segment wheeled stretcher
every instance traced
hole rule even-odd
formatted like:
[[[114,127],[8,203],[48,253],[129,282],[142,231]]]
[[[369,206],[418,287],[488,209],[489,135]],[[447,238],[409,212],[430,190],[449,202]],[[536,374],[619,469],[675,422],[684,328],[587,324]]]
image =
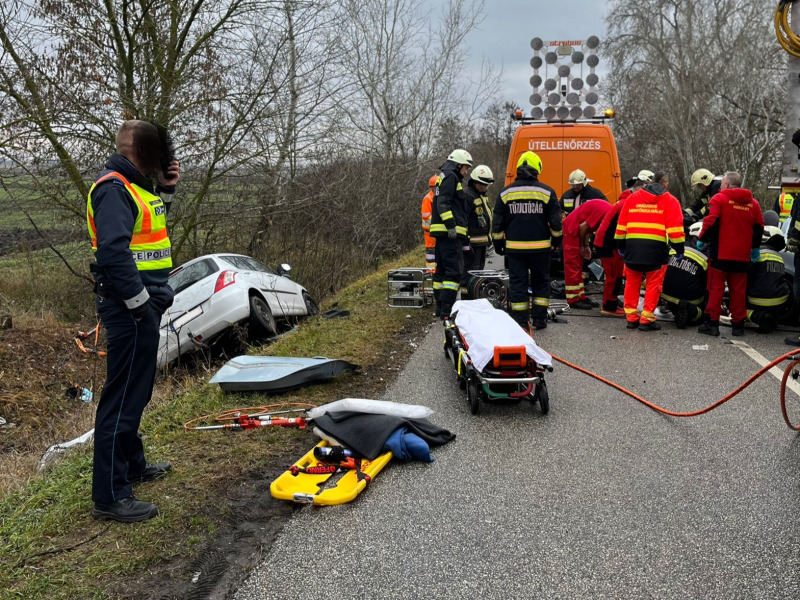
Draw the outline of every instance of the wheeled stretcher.
[[[445,328],[444,352],[446,357],[453,362],[461,389],[466,389],[469,406],[472,415],[479,412],[481,402],[497,402],[516,403],[524,399],[534,403],[538,401],[542,414],[549,413],[549,395],[544,377],[545,373],[552,371],[552,357],[536,345],[532,338],[505,312],[494,308],[487,299],[457,301]]]

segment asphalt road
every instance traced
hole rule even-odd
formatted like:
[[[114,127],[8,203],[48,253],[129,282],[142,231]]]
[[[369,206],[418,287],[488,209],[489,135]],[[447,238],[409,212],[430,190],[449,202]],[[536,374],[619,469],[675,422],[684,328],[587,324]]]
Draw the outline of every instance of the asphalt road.
[[[442,354],[442,325],[435,324],[384,399],[428,406],[436,411],[431,421],[458,434],[455,441],[433,450],[434,464],[392,462],[352,504],[330,507],[305,507],[297,511],[262,562],[235,596],[236,600],[388,598],[404,599],[617,598],[799,598],[800,587],[800,438],[783,424],[779,404],[779,380],[767,373],[734,399],[706,415],[685,420],[660,415],[610,387],[558,363],[547,377],[551,409],[546,417],[527,402],[511,406],[482,404],[480,415],[472,416],[451,364]],[[666,408],[686,411],[704,407],[733,390],[761,366],[752,358],[753,350],[770,361],[789,350],[780,333],[762,337],[748,330],[744,339],[751,355],[729,342],[730,329],[722,326],[722,338],[712,338],[665,323],[662,332],[626,331],[624,318],[602,317],[597,310],[571,314],[567,323],[554,323],[534,336],[543,349],[599,374]]]

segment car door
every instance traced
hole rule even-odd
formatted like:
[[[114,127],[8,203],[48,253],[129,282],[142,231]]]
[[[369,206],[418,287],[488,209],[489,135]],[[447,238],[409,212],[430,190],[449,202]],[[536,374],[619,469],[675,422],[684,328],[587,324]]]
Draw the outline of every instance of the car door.
[[[288,316],[298,314],[304,305],[299,286],[288,278],[281,276],[265,265],[250,257],[243,257],[244,261],[250,268],[251,272],[256,275],[264,282],[262,292],[276,315]]]

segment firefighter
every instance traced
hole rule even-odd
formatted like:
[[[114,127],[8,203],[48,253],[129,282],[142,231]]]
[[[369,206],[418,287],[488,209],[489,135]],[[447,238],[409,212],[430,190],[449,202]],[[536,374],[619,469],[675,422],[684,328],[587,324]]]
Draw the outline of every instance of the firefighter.
[[[593,199],[607,200],[606,196],[599,189],[589,185],[593,180],[587,178],[586,174],[581,169],[575,169],[569,176],[568,181],[570,188],[562,196],[559,202],[562,210],[562,220],[571,212],[579,207],[582,202]]]
[[[711,198],[720,191],[720,182],[711,171],[703,168],[696,170],[692,175],[690,181],[690,185],[699,189],[700,193],[693,204],[684,210],[684,226],[688,228],[694,223],[704,218],[708,213],[708,204]]]
[[[756,261],[750,264],[747,277],[746,299],[748,320],[758,326],[758,333],[768,333],[776,327],[778,320],[785,316],[790,308],[791,291],[786,278],[784,261],[779,253],[785,248],[785,239],[780,229],[773,226],[765,226],[760,248],[760,255]]]
[[[469,245],[464,253],[464,272],[461,283],[462,297],[467,293],[468,274],[470,270],[484,270],[487,250],[490,240],[492,214],[486,194],[488,188],[494,181],[491,169],[485,165],[478,165],[471,171],[470,178],[464,191],[469,211],[468,226]]]
[[[641,170],[631,183],[630,187],[621,193],[617,202],[611,208],[603,219],[595,235],[594,244],[601,259],[605,279],[604,281],[603,302],[601,313],[608,316],[625,316],[624,310],[618,305],[618,297],[621,293],[624,271],[624,262],[617,249],[614,238],[619,215],[626,199],[645,185],[653,181],[654,173],[648,170]]]
[[[153,517],[159,512],[154,504],[136,499],[132,491],[133,484],[163,476],[171,467],[168,462],[154,464],[146,463],[142,441],[138,434],[142,414],[151,397],[155,377],[161,315],[172,304],[174,293],[167,281],[172,266],[170,241],[166,227],[166,217],[179,177],[179,163],[173,158],[171,142],[165,130],[149,122],[132,120],[124,122],[116,136],[116,153],[112,154],[89,193],[87,201],[87,223],[96,262],[91,267],[96,283],[95,307],[107,332],[107,377],[98,403],[95,422],[92,497],[94,504],[92,515],[96,519],[136,523]],[[158,183],[154,190],[152,180],[157,177]]]
[[[523,328],[527,329],[529,309],[528,295],[529,277],[533,300],[532,323],[537,330],[545,328],[550,295],[550,253],[552,248],[560,245],[562,238],[561,210],[554,190],[537,179],[542,170],[542,161],[538,155],[527,150],[518,158],[515,180],[501,190],[495,202],[492,229],[493,244],[496,252],[507,257],[509,273],[509,297],[511,304],[511,315]]]
[[[583,260],[590,260],[592,255],[591,250],[591,237],[598,229],[604,218],[613,207],[605,200],[595,199],[581,203],[579,207],[571,212],[563,222],[563,249],[566,297],[570,308],[581,309],[590,309],[598,304],[590,301],[585,292],[583,278]]]
[[[782,223],[791,217],[791,212],[793,204],[793,195],[788,193],[782,192],[775,201],[773,209],[779,216],[779,222]]]
[[[735,172],[728,172],[722,177],[720,192],[713,197],[708,205],[708,214],[703,220],[703,225],[699,235],[698,249],[702,252],[709,246],[710,265],[708,275],[708,301],[705,312],[705,321],[698,329],[699,333],[714,336],[719,336],[719,319],[721,312],[722,297],[727,283],[729,291],[733,336],[744,336],[744,324],[747,316],[746,301],[747,274],[750,263],[759,260],[760,247],[764,226],[763,216],[759,205],[749,190],[741,188],[742,176]]]
[[[675,318],[675,323],[678,329],[684,329],[689,324],[699,322],[702,318],[706,303],[707,295],[707,283],[708,257],[697,249],[687,246],[681,259],[675,251],[671,251],[664,278],[661,297]]]
[[[432,272],[435,268],[435,239],[430,234],[432,203],[435,189],[439,176],[434,174],[429,180],[429,191],[422,200],[421,211],[421,217],[422,227],[425,245],[425,266],[426,270]]]
[[[652,183],[647,184],[626,199],[620,213],[615,235],[618,248],[625,262],[625,274],[624,309],[627,321],[627,328],[651,331],[660,329],[654,313],[659,301],[671,245],[677,257],[683,258],[684,250],[684,239],[683,222],[679,201],[667,191],[669,180],[664,172],[655,172]],[[638,306],[642,281],[646,277],[644,305],[640,315]]]
[[[432,209],[430,233],[436,239],[435,250],[436,269],[433,278],[434,293],[436,301],[436,315],[444,319],[448,319],[453,305],[456,300],[459,285],[463,271],[463,248],[468,242],[467,232],[468,216],[468,209],[461,181],[472,166],[472,157],[466,150],[456,149],[447,157],[436,185]]]

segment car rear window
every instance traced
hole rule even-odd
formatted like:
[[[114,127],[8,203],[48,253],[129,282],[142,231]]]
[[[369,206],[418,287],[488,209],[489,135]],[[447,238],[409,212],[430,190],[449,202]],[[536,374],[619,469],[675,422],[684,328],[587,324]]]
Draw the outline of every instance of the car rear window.
[[[232,255],[227,255],[222,257],[232,265],[241,270],[249,271],[264,272],[272,274],[277,274],[270,268],[251,257]]]
[[[172,272],[169,277],[169,284],[176,293],[183,291],[196,283],[217,272],[220,269],[214,260],[207,258],[185,266],[179,267]]]

